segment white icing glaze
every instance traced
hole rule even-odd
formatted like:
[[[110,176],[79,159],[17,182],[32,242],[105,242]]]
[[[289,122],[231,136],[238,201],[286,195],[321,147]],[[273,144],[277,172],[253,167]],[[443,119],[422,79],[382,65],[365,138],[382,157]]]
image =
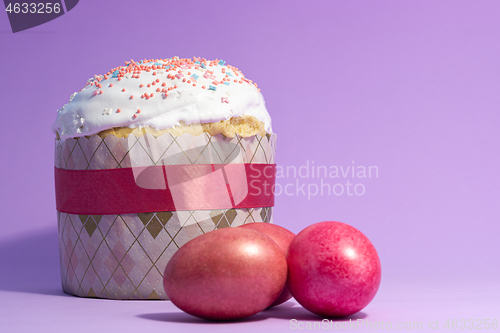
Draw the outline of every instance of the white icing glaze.
[[[206,61],[202,59],[182,59],[175,58],[140,62],[118,67],[104,75],[96,76],[88,81],[84,88],[70,97],[70,102],[59,110],[52,131],[59,134],[60,140],[94,134],[113,127],[135,127],[150,126],[160,130],[183,124],[216,122],[244,115],[253,116],[265,124],[265,131],[272,133],[271,120],[262,95],[254,84],[235,68],[218,61]],[[139,71],[141,64],[144,68]],[[169,87],[173,90],[166,91]]]

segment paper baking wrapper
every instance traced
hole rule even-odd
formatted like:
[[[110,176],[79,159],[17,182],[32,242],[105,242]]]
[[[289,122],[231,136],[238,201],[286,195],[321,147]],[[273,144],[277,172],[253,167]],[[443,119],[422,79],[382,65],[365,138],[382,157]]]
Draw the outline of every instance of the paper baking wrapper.
[[[253,222],[272,222],[272,207],[257,208],[174,211],[108,215],[77,215],[57,212],[62,287],[66,293],[79,296],[115,299],[166,299],[162,276],[169,259],[183,244],[202,234],[219,228],[234,227]],[[138,137],[131,135],[123,139],[112,135],[102,138],[97,135],[56,142],[55,166],[62,169],[88,170],[185,164],[274,163],[276,140],[276,135],[228,138],[222,135],[211,136],[205,133],[198,136],[187,134],[176,136],[166,134],[156,137],[148,133]]]

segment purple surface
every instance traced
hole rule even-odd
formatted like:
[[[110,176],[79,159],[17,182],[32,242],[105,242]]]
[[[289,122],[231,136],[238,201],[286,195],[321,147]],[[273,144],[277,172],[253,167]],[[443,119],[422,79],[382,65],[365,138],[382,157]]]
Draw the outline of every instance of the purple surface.
[[[317,195],[309,199],[301,193],[277,196],[274,222],[296,232],[315,222],[335,219],[352,225],[367,235],[377,249],[382,263],[382,284],[374,301],[355,318],[377,321],[422,321],[425,327],[438,317],[441,330],[444,319],[500,319],[499,291],[500,183],[499,114],[500,96],[500,3],[496,1],[276,1],[262,2],[84,1],[62,17],[24,32],[12,34],[6,14],[0,14],[0,62],[2,114],[0,174],[2,186],[0,252],[0,326],[14,333],[47,326],[52,332],[67,331],[70,327],[86,332],[94,328],[125,331],[170,329],[234,331],[290,329],[289,319],[315,319],[293,301],[241,323],[206,324],[178,311],[170,302],[123,302],[83,299],[62,295],[59,282],[56,220],[53,181],[53,134],[49,131],[57,111],[92,75],[103,73],[129,59],[202,56],[208,59],[222,58],[259,84],[273,119],[273,128],[278,135],[278,165],[298,168],[307,164],[330,166],[378,166],[378,178],[325,178],[322,182],[364,184],[365,195]],[[321,178],[278,178],[279,185],[295,184],[321,185]]]

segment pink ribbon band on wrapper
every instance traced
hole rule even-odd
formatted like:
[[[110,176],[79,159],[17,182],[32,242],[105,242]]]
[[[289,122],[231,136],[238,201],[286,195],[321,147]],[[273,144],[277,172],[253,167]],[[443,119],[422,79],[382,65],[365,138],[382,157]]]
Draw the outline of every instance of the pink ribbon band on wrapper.
[[[68,170],[55,167],[56,207],[58,211],[70,214],[95,215],[122,214],[167,211],[270,207],[274,205],[274,189],[276,168],[275,164],[241,163],[243,164],[205,164],[171,165],[95,170]]]

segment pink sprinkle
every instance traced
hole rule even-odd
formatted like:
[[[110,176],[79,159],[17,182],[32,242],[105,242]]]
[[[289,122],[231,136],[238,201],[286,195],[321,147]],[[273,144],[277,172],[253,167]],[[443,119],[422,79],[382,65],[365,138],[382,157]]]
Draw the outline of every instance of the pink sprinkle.
[[[216,77],[217,76],[213,75],[213,71],[211,71],[207,70],[203,75],[204,78],[209,79],[216,79]]]
[[[221,103],[229,103],[229,99],[226,97],[221,97]]]
[[[182,73],[179,73],[174,76],[178,78],[179,78],[179,79],[184,76]]]
[[[92,96],[95,96],[99,94],[99,92],[100,91],[96,90],[94,92],[93,90]]]

